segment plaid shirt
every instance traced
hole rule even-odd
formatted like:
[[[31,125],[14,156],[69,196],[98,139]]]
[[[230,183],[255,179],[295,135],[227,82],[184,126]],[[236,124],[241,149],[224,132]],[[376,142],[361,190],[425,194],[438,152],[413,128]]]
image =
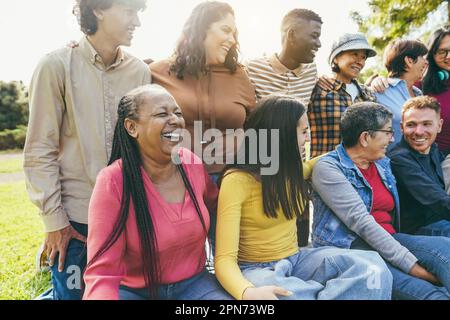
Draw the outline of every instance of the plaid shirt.
[[[315,157],[333,150],[341,142],[340,129],[340,119],[347,107],[353,104],[351,96],[346,91],[346,85],[335,78],[332,90],[328,91],[322,89],[316,84],[312,94],[310,103],[308,109],[308,116],[311,133],[311,156]],[[364,101],[376,101],[375,96],[369,88],[354,81],[353,82],[358,88],[359,94],[353,103]]]

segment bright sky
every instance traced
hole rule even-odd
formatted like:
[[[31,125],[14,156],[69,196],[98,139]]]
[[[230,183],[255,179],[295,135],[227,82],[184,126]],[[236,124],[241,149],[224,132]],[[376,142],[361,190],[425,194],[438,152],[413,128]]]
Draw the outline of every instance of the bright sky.
[[[71,40],[77,40],[82,36],[75,18],[71,13],[74,0],[1,0],[0,5],[0,37],[2,44],[0,55],[0,81],[21,80],[28,85],[37,62],[43,55],[64,45]],[[351,10],[368,13],[367,0],[227,0],[235,10],[241,50],[241,59],[257,58],[264,53],[278,52],[280,48],[280,23],[283,16],[291,9],[298,7],[311,9],[320,15],[324,23],[322,29],[322,46],[316,57],[319,73],[329,73],[330,69],[326,61],[333,41],[343,32],[357,32],[357,26],[349,16]],[[145,11],[140,14],[141,26],[135,33],[132,46],[126,50],[140,58],[150,58],[157,60],[167,57],[172,53],[184,23],[193,8],[201,0],[149,0]]]

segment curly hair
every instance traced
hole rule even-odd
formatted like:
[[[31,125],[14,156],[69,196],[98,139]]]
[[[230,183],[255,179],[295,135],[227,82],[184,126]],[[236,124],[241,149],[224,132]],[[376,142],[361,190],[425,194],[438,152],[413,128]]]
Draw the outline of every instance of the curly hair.
[[[104,10],[110,8],[114,3],[127,5],[135,8],[139,10],[144,10],[146,6],[146,0],[76,0],[73,10],[73,14],[76,16],[82,32],[87,35],[92,35],[96,33],[98,28],[97,19],[93,11],[99,9]]]
[[[204,43],[210,26],[230,14],[234,17],[234,11],[230,5],[226,3],[214,1],[209,1],[201,3],[195,7],[184,25],[182,33],[175,50],[175,62],[170,66],[170,71],[175,72],[178,79],[183,79],[186,74],[197,78],[201,75],[207,73]],[[226,57],[224,65],[233,73],[236,71],[238,64],[238,46],[237,33],[234,34],[236,44],[231,47]]]

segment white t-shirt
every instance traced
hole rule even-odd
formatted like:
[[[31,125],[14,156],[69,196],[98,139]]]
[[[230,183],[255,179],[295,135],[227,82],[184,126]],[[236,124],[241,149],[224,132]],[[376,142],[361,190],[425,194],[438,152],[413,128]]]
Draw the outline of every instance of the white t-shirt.
[[[346,91],[351,97],[353,102],[355,101],[356,97],[358,97],[360,93],[356,85],[353,82],[349,84],[346,84]]]

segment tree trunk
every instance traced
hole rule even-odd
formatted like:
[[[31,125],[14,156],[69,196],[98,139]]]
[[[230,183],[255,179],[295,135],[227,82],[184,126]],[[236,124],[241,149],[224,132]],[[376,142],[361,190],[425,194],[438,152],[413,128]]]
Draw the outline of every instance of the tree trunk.
[[[450,25],[450,0],[447,0],[448,15],[448,25]]]

